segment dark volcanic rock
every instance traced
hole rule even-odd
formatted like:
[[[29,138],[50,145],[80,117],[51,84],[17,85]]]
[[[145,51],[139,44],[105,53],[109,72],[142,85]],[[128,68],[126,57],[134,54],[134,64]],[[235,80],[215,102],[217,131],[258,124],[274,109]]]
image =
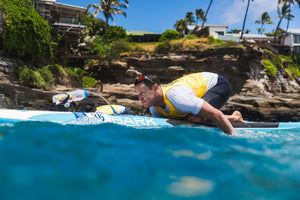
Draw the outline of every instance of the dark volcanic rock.
[[[114,61],[110,65],[102,62],[94,72],[96,79],[101,80],[104,85],[104,89],[102,95],[112,103],[121,104],[129,108],[133,114],[143,114],[145,111],[138,99],[134,91],[133,82],[137,74],[144,73],[154,75],[161,80],[162,84],[167,83],[186,74],[204,71],[214,72],[225,76],[230,82],[233,89],[232,95],[227,104],[221,109],[225,114],[230,114],[235,110],[240,110],[246,120],[257,121],[300,121],[300,95],[299,79],[294,76],[294,80],[290,80],[284,69],[279,69],[275,77],[271,78],[267,76],[265,68],[262,62],[262,51],[250,47],[246,48],[238,48],[212,49],[204,51],[173,53],[166,55],[144,55],[124,58],[118,61]],[[68,88],[59,85],[52,91],[43,91],[21,87],[17,85],[10,84],[15,70],[10,69],[7,65],[4,68],[0,61],[0,73],[1,77],[0,102],[1,100],[1,93],[4,98],[1,105],[10,108],[29,108],[36,109],[53,110],[58,109],[51,103],[51,98],[53,94],[74,90],[68,84]],[[91,94],[86,100],[78,104],[77,109],[81,109],[85,106],[95,107],[100,105],[107,104],[99,96]],[[95,88],[90,90],[96,92]]]

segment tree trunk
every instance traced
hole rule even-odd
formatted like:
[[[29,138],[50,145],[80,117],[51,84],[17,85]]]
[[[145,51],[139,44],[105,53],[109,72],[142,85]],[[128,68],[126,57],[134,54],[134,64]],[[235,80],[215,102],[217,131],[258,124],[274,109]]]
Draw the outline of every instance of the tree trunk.
[[[209,5],[206,11],[205,15],[205,19],[207,22],[207,18],[206,18],[209,10],[212,4],[213,0],[211,0]],[[203,21],[201,28],[202,29],[203,29],[205,21]]]
[[[250,3],[250,0],[248,0],[248,2],[245,15],[244,19],[243,24],[241,35],[240,39],[242,40],[243,38],[244,31],[246,20],[249,7]]]
[[[279,21],[274,34],[274,43],[276,40],[276,35],[278,30],[283,18],[284,18],[284,16],[283,14]]]
[[[288,32],[289,23],[290,21],[290,17],[288,17],[287,26],[286,27],[286,31],[283,37],[283,45],[285,40],[285,39]],[[290,9],[291,3],[289,3],[288,10],[288,15],[290,15]]]

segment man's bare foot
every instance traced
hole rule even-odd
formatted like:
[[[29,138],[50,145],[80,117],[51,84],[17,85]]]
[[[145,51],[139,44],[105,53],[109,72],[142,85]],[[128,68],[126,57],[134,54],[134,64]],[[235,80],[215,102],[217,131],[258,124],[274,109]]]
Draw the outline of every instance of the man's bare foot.
[[[233,123],[245,123],[244,118],[243,120],[242,114],[238,111],[234,111],[232,115],[228,115],[227,117],[230,122]]]

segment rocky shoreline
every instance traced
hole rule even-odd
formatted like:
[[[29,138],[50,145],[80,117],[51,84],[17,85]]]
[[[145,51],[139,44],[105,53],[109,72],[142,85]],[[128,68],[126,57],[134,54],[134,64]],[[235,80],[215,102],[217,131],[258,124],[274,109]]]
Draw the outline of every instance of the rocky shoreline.
[[[123,58],[110,64],[102,63],[93,68],[96,79],[101,80],[104,85],[102,95],[111,103],[120,104],[128,107],[133,114],[150,114],[142,106],[137,97],[134,91],[134,87],[132,83],[137,74],[142,73],[147,73],[157,76],[162,82],[162,84],[167,83],[185,74],[202,71],[208,71],[217,73],[223,75],[231,82],[233,90],[232,96],[226,105],[221,109],[224,113],[229,114],[236,110],[240,110],[245,119],[251,121],[300,121],[300,94],[299,79],[289,80],[287,74],[283,68],[279,69],[275,77],[271,78],[268,77],[262,62],[262,50],[249,47],[247,48],[234,48],[210,49],[205,51],[183,52],[172,53],[164,55],[137,55]],[[76,89],[72,86],[56,85],[54,89],[47,91],[22,87],[15,80],[15,70],[19,65],[8,59],[0,58],[0,106],[5,108],[22,109],[55,110],[59,109],[51,102],[52,95]],[[78,104],[77,109],[82,110],[88,107],[93,107],[106,104],[99,96],[92,94],[86,99]],[[88,90],[97,93],[96,88],[89,88]]]

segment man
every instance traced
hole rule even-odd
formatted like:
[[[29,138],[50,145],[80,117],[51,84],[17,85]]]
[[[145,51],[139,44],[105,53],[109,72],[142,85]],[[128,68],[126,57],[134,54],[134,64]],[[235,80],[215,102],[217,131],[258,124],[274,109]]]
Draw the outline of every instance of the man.
[[[154,82],[145,75],[141,75],[136,78],[135,85],[135,90],[139,97],[139,99],[146,108],[150,108],[150,112],[157,117],[165,117],[177,119],[185,119],[194,122],[212,122],[228,134],[234,134],[235,131],[230,122],[244,122],[240,113],[241,112],[235,111],[232,115],[226,116],[219,110],[227,101],[231,93],[231,86],[228,80],[222,76],[214,73],[204,72],[200,73],[195,73],[184,76],[174,81],[163,87]]]

